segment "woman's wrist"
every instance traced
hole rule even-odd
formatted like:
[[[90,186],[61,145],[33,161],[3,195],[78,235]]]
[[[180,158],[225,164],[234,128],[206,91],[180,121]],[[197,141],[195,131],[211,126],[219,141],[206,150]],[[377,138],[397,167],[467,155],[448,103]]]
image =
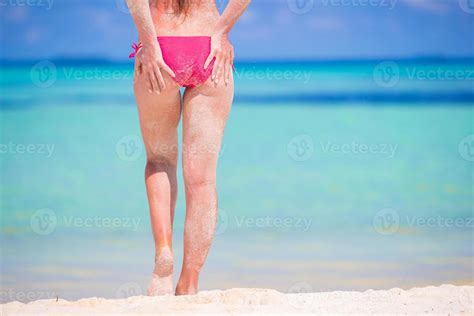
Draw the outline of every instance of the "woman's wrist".
[[[216,35],[227,36],[229,32],[228,28],[224,25],[221,25],[219,22],[214,28],[213,35]]]
[[[158,43],[157,40],[156,36],[154,32],[141,32],[143,33],[139,34],[139,39],[142,44],[147,46],[151,46],[156,44]]]
[[[158,44],[157,40],[156,38],[152,39],[154,38],[146,38],[144,39],[140,38],[140,43],[141,41],[142,45],[150,47],[150,46],[154,46]]]

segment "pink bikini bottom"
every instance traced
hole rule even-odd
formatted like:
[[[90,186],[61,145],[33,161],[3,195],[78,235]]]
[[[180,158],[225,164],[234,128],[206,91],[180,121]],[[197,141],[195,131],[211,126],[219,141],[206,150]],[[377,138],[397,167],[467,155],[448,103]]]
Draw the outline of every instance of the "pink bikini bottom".
[[[173,70],[176,75],[174,79],[179,86],[186,87],[194,87],[199,85],[206,81],[211,75],[215,59],[214,58],[206,69],[204,69],[204,64],[210,53],[211,45],[211,38],[208,36],[160,36],[157,38],[160,45],[165,63]],[[134,58],[136,54],[141,47],[141,43],[132,45],[135,51],[130,54],[128,58]]]

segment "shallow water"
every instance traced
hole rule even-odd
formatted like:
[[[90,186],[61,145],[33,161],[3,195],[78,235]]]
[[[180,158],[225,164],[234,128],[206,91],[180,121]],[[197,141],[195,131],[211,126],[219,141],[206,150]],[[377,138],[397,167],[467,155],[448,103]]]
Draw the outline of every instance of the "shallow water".
[[[397,64],[399,76],[382,82],[375,64],[365,63],[339,64],[281,64],[237,64],[236,99],[228,124],[221,152],[218,174],[220,213],[216,238],[201,279],[201,289],[240,287],[268,287],[290,292],[424,286],[445,283],[464,284],[473,282],[473,129],[474,79],[468,76],[474,67],[470,64]],[[69,299],[92,296],[119,297],[145,292],[154,257],[143,178],[144,156],[131,87],[131,66],[43,65],[32,67],[2,68],[1,73],[1,185],[2,301],[26,301],[57,296]],[[179,194],[175,222],[175,273],[181,268],[184,206],[182,175],[179,171]],[[435,75],[424,80],[422,73]],[[448,73],[459,74],[450,80]]]

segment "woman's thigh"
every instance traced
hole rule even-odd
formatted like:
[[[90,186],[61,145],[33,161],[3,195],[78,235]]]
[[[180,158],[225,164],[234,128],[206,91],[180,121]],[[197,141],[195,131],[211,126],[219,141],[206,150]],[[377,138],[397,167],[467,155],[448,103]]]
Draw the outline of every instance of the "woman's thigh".
[[[184,96],[183,113],[183,171],[186,183],[191,184],[195,182],[215,182],[215,173],[223,135],[225,127],[233,99],[234,88],[234,84],[232,76],[228,86],[220,82],[216,88],[213,82],[209,79],[201,85],[196,87],[186,89]]]
[[[181,106],[179,88],[177,84],[163,70],[162,73],[167,87],[159,94],[149,92],[146,82],[147,78],[145,74],[141,74],[135,69],[134,91],[139,115],[140,125],[148,160],[154,162],[172,163],[176,165],[178,149],[177,138],[177,128],[179,123],[181,112]]]

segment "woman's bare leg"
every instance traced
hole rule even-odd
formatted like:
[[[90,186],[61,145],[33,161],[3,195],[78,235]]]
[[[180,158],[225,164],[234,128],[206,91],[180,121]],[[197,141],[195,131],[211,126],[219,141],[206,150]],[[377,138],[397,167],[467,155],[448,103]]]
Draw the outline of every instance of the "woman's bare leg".
[[[228,85],[221,83],[216,87],[210,79],[201,86],[187,89],[184,95],[183,116],[183,154],[182,158],[186,200],[186,216],[184,236],[184,256],[182,269],[176,290],[176,295],[193,294],[197,293],[199,273],[203,265],[212,242],[217,216],[216,168],[223,134],[233,98],[233,81],[232,77]]]
[[[149,92],[146,82],[146,75],[139,74],[136,69],[134,89],[140,120],[140,125],[147,156],[147,161],[145,171],[145,181],[150,211],[151,224],[155,243],[155,267],[151,283],[148,291],[149,295],[173,294],[172,274],[173,270],[172,227],[177,194],[177,186],[176,173],[178,153],[177,130],[181,110],[179,88],[167,74],[162,72],[167,87],[159,94]]]

